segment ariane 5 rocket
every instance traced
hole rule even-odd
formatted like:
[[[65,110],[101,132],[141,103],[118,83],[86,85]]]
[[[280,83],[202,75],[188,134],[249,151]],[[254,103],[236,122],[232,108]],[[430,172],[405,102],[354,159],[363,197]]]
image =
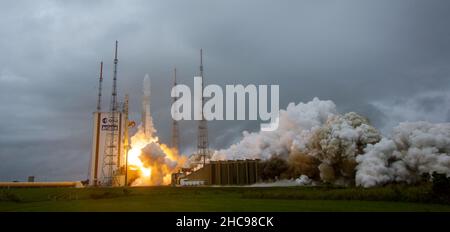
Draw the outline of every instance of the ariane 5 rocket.
[[[142,109],[142,116],[141,116],[143,132],[147,138],[151,138],[155,132],[154,128],[150,111],[150,101],[151,85],[150,78],[148,74],[146,74],[143,81],[143,88]]]

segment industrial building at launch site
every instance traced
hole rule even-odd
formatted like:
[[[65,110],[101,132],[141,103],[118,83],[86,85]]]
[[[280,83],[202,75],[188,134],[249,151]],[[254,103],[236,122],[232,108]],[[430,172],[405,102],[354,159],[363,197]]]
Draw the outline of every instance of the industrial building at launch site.
[[[224,161],[211,161],[198,170],[192,172],[186,171],[182,171],[172,174],[172,186],[182,185],[184,186],[207,185],[247,185],[256,183],[260,180],[261,170],[259,160],[226,160]]]
[[[99,79],[97,109],[93,114],[92,148],[90,165],[89,182],[89,186],[131,186],[132,176],[137,175],[129,168],[128,161],[128,152],[130,148],[128,129],[136,124],[128,119],[128,96],[126,95],[124,102],[119,108],[117,86],[118,43],[116,41],[113,78],[113,86],[109,111],[102,111],[101,106],[103,74],[103,62],[100,66],[100,75]],[[195,155],[200,157],[200,161],[195,168],[181,168],[170,175],[172,186],[222,185],[247,185],[255,183],[259,181],[261,175],[260,160],[236,160],[210,161],[211,151],[208,145],[208,132],[207,123],[203,115],[201,121],[199,119],[197,145],[198,151]],[[153,133],[153,125],[150,114],[150,79],[146,75],[143,85],[142,112],[141,123],[144,133],[149,134]],[[178,130],[178,121],[173,120],[172,131],[172,148],[178,150],[179,133]],[[203,79],[203,63],[202,50],[200,50],[200,65],[199,74]],[[174,74],[174,85],[176,85],[176,68]],[[201,105],[205,104],[202,96]]]

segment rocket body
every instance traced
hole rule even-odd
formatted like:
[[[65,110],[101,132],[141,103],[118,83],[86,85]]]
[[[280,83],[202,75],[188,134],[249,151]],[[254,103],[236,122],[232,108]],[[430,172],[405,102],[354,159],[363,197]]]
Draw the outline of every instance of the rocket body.
[[[147,138],[153,137],[152,136],[154,132],[154,128],[150,111],[150,101],[151,85],[150,78],[148,74],[146,74],[143,81],[143,88],[142,109],[142,114],[141,118],[142,122],[142,126],[144,133]]]

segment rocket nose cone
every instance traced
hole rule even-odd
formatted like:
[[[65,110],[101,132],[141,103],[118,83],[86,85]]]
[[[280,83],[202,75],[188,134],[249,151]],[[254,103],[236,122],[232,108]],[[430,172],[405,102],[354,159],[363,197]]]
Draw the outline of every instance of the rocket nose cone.
[[[150,78],[148,74],[146,74],[143,81],[143,91],[145,96],[150,96]]]

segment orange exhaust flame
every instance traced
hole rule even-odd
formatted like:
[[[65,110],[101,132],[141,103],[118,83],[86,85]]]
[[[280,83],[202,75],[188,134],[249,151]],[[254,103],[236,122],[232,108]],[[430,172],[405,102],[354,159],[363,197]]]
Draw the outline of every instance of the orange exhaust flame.
[[[158,137],[147,137],[140,129],[131,139],[131,148],[128,153],[128,162],[129,170],[137,171],[138,178],[131,183],[132,186],[141,186],[164,185],[170,184],[171,180],[171,174],[183,166],[186,161],[186,157],[178,154],[178,151],[158,142]],[[163,153],[165,157],[160,157],[154,158],[143,153],[142,149],[143,149],[148,145],[153,143],[157,145]]]

